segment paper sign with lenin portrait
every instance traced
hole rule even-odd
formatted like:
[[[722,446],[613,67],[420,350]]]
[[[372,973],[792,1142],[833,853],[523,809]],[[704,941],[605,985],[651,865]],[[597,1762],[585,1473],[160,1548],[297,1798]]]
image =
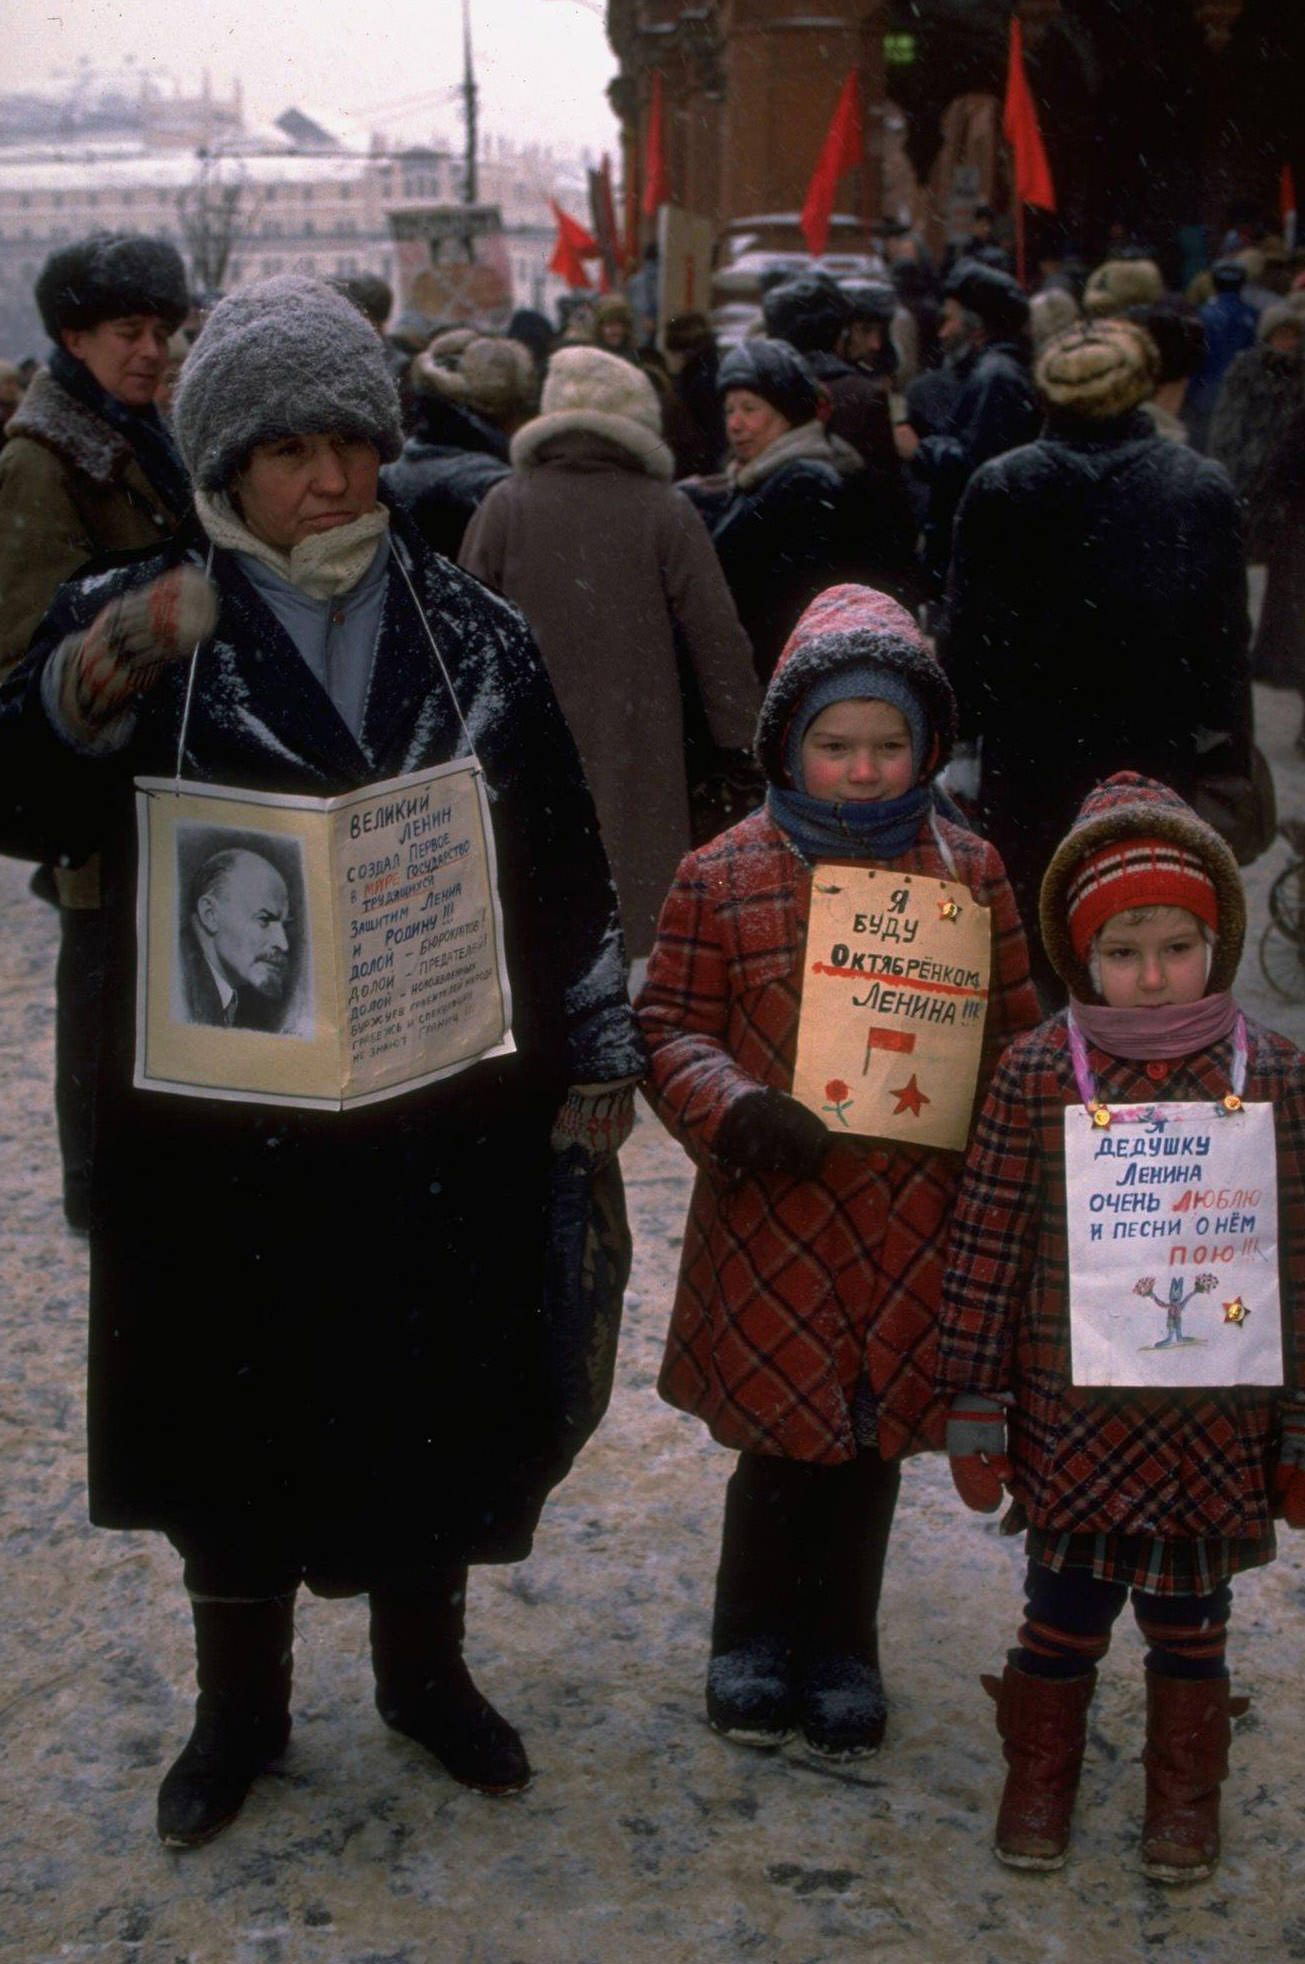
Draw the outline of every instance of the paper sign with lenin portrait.
[[[890,870],[820,863],[813,871],[793,1093],[835,1132],[960,1151],[967,1144],[985,1026],[991,956],[990,914],[961,883]]]
[[[161,779],[137,779],[139,863],[136,1087],[183,1095],[340,1110],[402,1094],[514,1049],[493,840],[483,775],[477,764],[458,761],[324,800]]]

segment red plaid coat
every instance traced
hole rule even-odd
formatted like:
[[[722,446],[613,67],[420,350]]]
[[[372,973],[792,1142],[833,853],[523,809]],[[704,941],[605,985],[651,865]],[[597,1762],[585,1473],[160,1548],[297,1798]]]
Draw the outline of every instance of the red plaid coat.
[[[946,1401],[934,1393],[934,1332],[942,1279],[944,1228],[961,1173],[958,1155],[838,1138],[814,1181],[773,1174],[728,1183],[713,1160],[712,1141],[730,1105],[761,1084],[791,1090],[811,875],[763,810],[683,860],[663,910],[638,1013],[653,1061],[646,1089],[652,1107],[698,1163],[660,1389],[666,1401],[703,1419],[720,1444],[825,1464],[846,1460],[857,1452],[851,1405],[860,1383],[867,1382],[875,1404],[880,1452],[886,1457],[940,1445]],[[1009,1038],[1038,1019],[1024,936],[999,858],[991,847],[960,828],[941,822],[961,879],[993,915],[994,958],[982,1086]],[[906,871],[949,877],[928,827],[894,866]]]
[[[1279,1393],[1253,1388],[1203,1391],[1075,1390],[1070,1381],[1063,1109],[1079,1099],[1063,1014],[1018,1041],[1004,1057],[978,1121],[954,1218],[939,1345],[939,1387],[1015,1395],[1009,1430],[1016,1492],[1034,1528],[1177,1538],[1261,1539],[1271,1531],[1267,1478]],[[1305,1326],[1295,1304],[1305,1272],[1305,1057],[1281,1036],[1251,1026],[1246,1099],[1273,1102],[1278,1154],[1280,1259],[1288,1365],[1294,1385],[1305,1384]],[[1101,1098],[1108,1102],[1221,1099],[1229,1090],[1233,1047],[1230,1039],[1186,1060],[1148,1067],[1088,1052]]]

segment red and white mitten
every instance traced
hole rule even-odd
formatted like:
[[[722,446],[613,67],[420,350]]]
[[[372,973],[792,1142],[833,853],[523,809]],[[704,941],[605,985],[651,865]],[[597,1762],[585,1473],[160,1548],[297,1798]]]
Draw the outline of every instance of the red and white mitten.
[[[144,587],[133,589],[108,604],[82,635],[68,638],[58,650],[57,702],[60,713],[73,737],[91,743],[143,693],[153,686],[169,663],[188,657],[198,642],[212,632],[218,613],[216,594],[211,582],[194,566],[179,566]]]
[[[965,1505],[974,1511],[991,1514],[1001,1506],[1004,1488],[1014,1476],[1007,1452],[1006,1418],[1003,1404],[982,1394],[971,1392],[956,1395],[946,1421],[945,1443],[954,1484]]]
[[[551,1145],[559,1152],[578,1145],[597,1161],[619,1151],[633,1129],[635,1078],[619,1082],[576,1085],[571,1087],[553,1122]]]

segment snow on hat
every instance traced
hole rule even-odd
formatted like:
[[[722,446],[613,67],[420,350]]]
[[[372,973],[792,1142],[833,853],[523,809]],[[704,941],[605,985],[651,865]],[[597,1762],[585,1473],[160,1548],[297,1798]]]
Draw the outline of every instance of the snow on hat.
[[[438,395],[477,411],[494,421],[508,422],[531,407],[535,372],[529,349],[512,339],[473,335],[460,350],[453,364],[438,358],[438,345],[414,360],[414,376],[423,392]]]
[[[951,686],[909,612],[889,595],[861,585],[842,584],[826,589],[804,611],[786,644],[767,689],[757,725],[755,751],[767,780],[780,786],[790,781],[790,740],[796,730],[799,738],[820,709],[851,696],[888,700],[901,709],[912,732],[913,756],[920,767],[935,771],[945,763],[955,738],[956,706]],[[917,725],[924,732],[920,756],[915,748]]]
[[[850,280],[841,282],[841,290],[850,304],[852,321],[871,322],[883,325],[891,323],[899,305],[896,288],[886,279],[874,280]]]
[[[1018,281],[1001,269],[972,258],[963,258],[957,264],[945,283],[944,294],[980,319],[990,337],[997,339],[1010,338],[1019,334],[1028,326],[1030,301]]]
[[[1133,321],[1100,319],[1066,329],[1047,343],[1035,366],[1035,382],[1051,409],[1057,413],[1093,421],[1123,416],[1152,394],[1160,370],[1159,354],[1146,332]]]
[[[1087,280],[1083,297],[1084,310],[1091,317],[1098,318],[1122,314],[1128,307],[1158,302],[1165,294],[1164,278],[1154,262],[1146,258],[1108,260],[1094,270]]]
[[[550,359],[541,399],[541,414],[524,424],[511,441],[511,462],[520,469],[534,464],[541,447],[557,436],[578,432],[601,436],[632,455],[652,477],[669,482],[674,470],[672,453],[661,436],[661,410],[654,387],[640,367],[618,355],[587,345],[562,346]]]
[[[784,341],[755,337],[729,350],[719,366],[716,389],[722,396],[732,389],[746,390],[772,405],[794,427],[816,420],[822,395],[818,381],[798,351]]]
[[[182,371],[172,411],[177,444],[198,490],[226,491],[256,445],[295,435],[328,434],[372,444],[385,462],[397,457],[403,444],[398,401],[381,339],[347,298],[324,281],[300,275],[280,275],[240,289],[221,301],[205,324]]]
[[[1045,948],[1055,970],[1076,998],[1089,1002],[1095,993],[1084,957],[1092,933],[1114,914],[1139,905],[1184,906],[1219,934],[1207,987],[1214,994],[1231,987],[1240,959],[1245,930],[1245,901],[1235,858],[1225,841],[1171,789],[1140,774],[1122,771],[1095,788],[1085,800],[1070,831],[1055,851],[1041,885],[1040,924]]]
[[[175,247],[168,241],[143,235],[103,232],[91,235],[48,255],[33,289],[42,321],[51,340],[58,344],[63,330],[88,330],[109,319],[138,315],[160,317],[173,332],[189,313],[190,300],[184,264]]]
[[[804,274],[771,287],[762,297],[762,311],[767,336],[785,342],[802,353],[833,352],[839,337],[854,317],[850,302],[836,283],[825,274]]]

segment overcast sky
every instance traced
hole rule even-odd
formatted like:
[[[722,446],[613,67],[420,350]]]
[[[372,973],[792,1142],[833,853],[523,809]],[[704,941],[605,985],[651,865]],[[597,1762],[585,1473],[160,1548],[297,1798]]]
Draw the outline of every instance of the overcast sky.
[[[103,72],[128,62],[170,92],[195,93],[207,66],[215,92],[227,96],[237,76],[244,82],[247,118],[266,122],[291,103],[351,114],[366,132],[378,128],[391,138],[421,140],[438,131],[455,142],[461,139],[460,105],[446,98],[462,78],[462,0],[207,0],[202,9],[184,10],[177,0],[30,0],[10,10],[3,85],[11,90],[42,89],[71,78],[84,60]],[[603,93],[617,66],[606,40],[602,0],[470,0],[483,130],[526,141],[615,153],[616,129]]]

